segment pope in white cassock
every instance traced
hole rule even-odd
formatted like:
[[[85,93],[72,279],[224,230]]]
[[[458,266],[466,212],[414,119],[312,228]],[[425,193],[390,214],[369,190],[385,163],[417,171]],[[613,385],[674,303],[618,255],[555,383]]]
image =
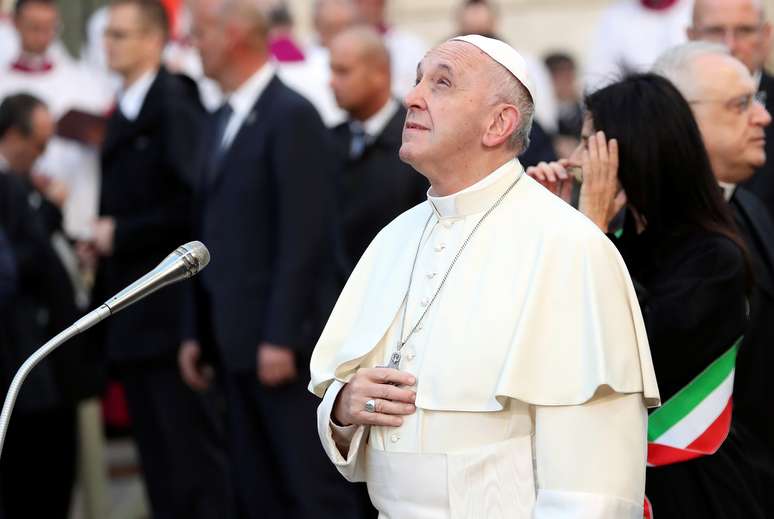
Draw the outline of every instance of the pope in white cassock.
[[[418,67],[417,85],[405,98],[408,109],[400,155],[431,182],[427,201],[399,216],[374,239],[347,283],[312,356],[310,390],[323,399],[318,410],[318,430],[328,456],[348,481],[367,481],[369,494],[382,519],[530,519],[641,519],[645,476],[647,408],[660,402],[641,313],[625,265],[611,242],[587,219],[528,177],[515,157],[526,147],[533,113],[533,90],[521,56],[507,44],[479,36],[466,36],[447,41],[428,53]]]

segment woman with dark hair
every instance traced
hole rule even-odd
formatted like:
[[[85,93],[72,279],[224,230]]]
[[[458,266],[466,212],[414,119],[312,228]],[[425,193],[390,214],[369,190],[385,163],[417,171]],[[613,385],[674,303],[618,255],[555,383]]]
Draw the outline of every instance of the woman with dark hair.
[[[578,209],[608,234],[616,217],[625,206],[623,226],[609,236],[616,243],[635,284],[646,326],[663,405],[648,416],[647,506],[657,518],[763,518],[751,471],[742,453],[743,446],[753,438],[733,421],[731,412],[735,353],[747,324],[747,293],[750,280],[746,253],[714,176],[696,123],[687,102],[667,80],[652,74],[634,75],[589,95],[581,145],[568,160],[530,168],[527,172],[557,194],[565,194],[572,174],[582,180]]]

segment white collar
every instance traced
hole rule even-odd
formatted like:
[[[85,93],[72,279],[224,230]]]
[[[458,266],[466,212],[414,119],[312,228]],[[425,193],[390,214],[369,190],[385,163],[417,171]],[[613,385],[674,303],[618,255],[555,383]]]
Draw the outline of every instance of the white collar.
[[[258,99],[264,91],[275,74],[276,68],[273,63],[267,62],[235,90],[231,93],[227,95],[227,100],[233,112],[225,131],[222,143],[225,148],[229,146],[248,116],[254,117],[251,111]]]
[[[727,202],[731,200],[735,191],[737,185],[732,183],[722,182],[724,181],[718,181],[719,184],[723,191],[724,198]]]
[[[9,172],[10,170],[10,165],[5,157],[1,154],[0,155],[0,172],[5,173]]]
[[[763,70],[759,69],[754,72],[752,76],[757,89],[761,88],[760,87],[760,83],[762,78],[762,71]]]
[[[367,136],[373,139],[379,136],[398,110],[398,102],[391,96],[386,104],[377,112],[362,123]]]
[[[146,72],[131,85],[123,91],[120,96],[119,107],[121,112],[128,120],[133,121],[138,117],[146,98],[147,94],[158,74],[158,69],[154,69]]]
[[[523,172],[523,168],[518,159],[513,158],[474,184],[458,192],[448,196],[438,197],[431,194],[432,188],[428,190],[427,197],[438,218],[458,218],[484,211],[503,193],[500,184],[505,183],[505,179],[512,181],[519,177]]]

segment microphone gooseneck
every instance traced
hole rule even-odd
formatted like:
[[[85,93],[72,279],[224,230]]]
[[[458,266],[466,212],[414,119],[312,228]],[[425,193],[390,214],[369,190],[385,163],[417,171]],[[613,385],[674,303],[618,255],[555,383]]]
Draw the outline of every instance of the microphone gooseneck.
[[[11,383],[0,416],[0,456],[1,456],[11,414],[20,389],[29,372],[50,353],[66,341],[88,329],[108,317],[160,289],[170,284],[192,277],[208,265],[211,256],[205,245],[198,241],[193,241],[179,247],[169,255],[155,268],[109,299],[99,307],[84,316],[54,337],[31,355],[18,370]]]

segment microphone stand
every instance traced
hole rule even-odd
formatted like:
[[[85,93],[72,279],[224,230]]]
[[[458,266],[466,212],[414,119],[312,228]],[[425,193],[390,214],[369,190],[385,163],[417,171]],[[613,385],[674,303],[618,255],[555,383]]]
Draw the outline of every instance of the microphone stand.
[[[61,345],[73,337],[83,332],[111,315],[111,311],[108,306],[104,304],[83,317],[51,339],[36,351],[21,365],[10,384],[0,417],[0,456],[1,456],[12,411],[22,385],[31,370],[48,355]]]
[[[48,355],[65,342],[95,325],[106,318],[165,286],[192,277],[207,265],[210,260],[209,250],[200,242],[193,241],[179,247],[169,255],[155,268],[111,298],[99,307],[85,315],[63,331],[51,339],[31,355],[19,368],[10,385],[0,415],[0,457],[2,452],[12,411],[22,384],[31,370]]]

